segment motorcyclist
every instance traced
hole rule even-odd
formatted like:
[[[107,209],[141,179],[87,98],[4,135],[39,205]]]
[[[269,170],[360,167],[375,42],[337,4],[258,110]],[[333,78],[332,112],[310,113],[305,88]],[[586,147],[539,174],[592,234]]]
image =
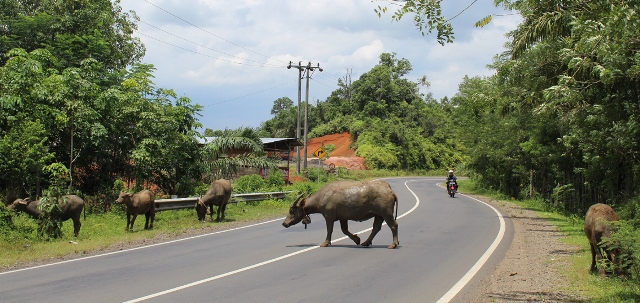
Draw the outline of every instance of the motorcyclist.
[[[458,188],[457,178],[454,174],[454,172],[453,170],[449,170],[448,173],[448,175],[445,181],[445,186],[449,187],[448,186],[449,181],[452,180],[455,182],[455,189],[457,192]]]

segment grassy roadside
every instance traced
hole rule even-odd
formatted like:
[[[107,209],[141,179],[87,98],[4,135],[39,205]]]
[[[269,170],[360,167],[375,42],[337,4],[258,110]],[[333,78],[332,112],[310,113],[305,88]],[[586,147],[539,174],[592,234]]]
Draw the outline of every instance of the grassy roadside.
[[[155,217],[154,228],[150,230],[143,230],[145,219],[144,215],[137,217],[133,232],[125,232],[126,216],[123,210],[114,208],[113,212],[97,215],[89,215],[81,220],[82,226],[78,238],[73,237],[73,224],[71,220],[64,222],[62,228],[63,234],[62,238],[45,241],[36,238],[36,222],[24,214],[13,215],[13,223],[20,231],[26,231],[15,236],[3,235],[0,239],[0,271],[59,259],[69,256],[79,256],[102,252],[117,250],[125,244],[133,242],[142,245],[165,239],[191,234],[197,229],[216,230],[227,229],[248,222],[285,217],[291,202],[287,199],[249,203],[242,202],[227,205],[225,222],[218,223],[212,222],[198,222],[195,210],[191,209],[158,212]]]
[[[459,180],[460,192],[479,195],[516,204],[522,207],[535,211],[543,218],[547,219],[553,224],[566,236],[562,241],[567,244],[579,248],[577,253],[570,257],[570,263],[562,270],[567,281],[564,291],[573,293],[590,298],[590,302],[640,302],[640,286],[629,280],[625,280],[615,277],[601,278],[597,275],[591,274],[589,270],[591,262],[591,255],[588,241],[583,231],[584,217],[575,215],[567,216],[550,210],[543,201],[534,199],[522,201],[512,200],[496,193],[480,189],[470,180]]]

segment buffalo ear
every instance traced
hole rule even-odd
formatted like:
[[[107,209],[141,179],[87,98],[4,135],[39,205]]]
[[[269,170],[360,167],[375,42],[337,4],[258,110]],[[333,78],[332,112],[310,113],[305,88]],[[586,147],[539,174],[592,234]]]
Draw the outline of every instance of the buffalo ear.
[[[300,207],[304,207],[306,200],[306,198],[304,198],[299,202],[298,206]]]

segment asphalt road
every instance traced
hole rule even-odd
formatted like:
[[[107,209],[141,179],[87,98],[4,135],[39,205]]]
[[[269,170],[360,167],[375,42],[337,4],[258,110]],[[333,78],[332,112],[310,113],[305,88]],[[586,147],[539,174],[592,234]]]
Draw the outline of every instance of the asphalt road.
[[[332,246],[324,248],[317,247],[327,235],[324,219],[320,214],[311,215],[312,222],[306,230],[299,224],[286,229],[281,225],[282,219],[171,242],[15,271],[0,273],[0,301],[5,302],[303,302],[464,302],[472,298],[479,282],[504,255],[512,238],[510,222],[493,207],[463,195],[450,198],[445,189],[436,185],[443,178],[387,178],[399,199],[398,221],[400,246],[396,249],[386,249],[392,241],[390,229],[385,224],[370,248],[358,247],[341,233],[339,223],[335,223]],[[362,222],[350,222],[350,231],[359,234],[363,240],[368,236],[373,220]]]

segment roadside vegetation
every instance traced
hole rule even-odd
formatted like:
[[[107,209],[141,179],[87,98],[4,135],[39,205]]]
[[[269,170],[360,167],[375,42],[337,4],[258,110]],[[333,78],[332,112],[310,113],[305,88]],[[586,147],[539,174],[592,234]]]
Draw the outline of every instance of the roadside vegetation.
[[[568,282],[565,287],[567,291],[581,294],[582,296],[590,298],[590,302],[640,302],[640,280],[638,276],[640,268],[637,258],[631,264],[630,276],[625,278],[613,277],[602,278],[595,274],[590,273],[589,269],[591,260],[591,255],[589,243],[583,231],[584,223],[584,215],[571,214],[552,207],[542,199],[524,199],[518,200],[498,192],[484,189],[472,180],[459,180],[460,191],[465,193],[486,196],[501,201],[506,201],[517,204],[525,208],[536,211],[541,217],[547,219],[559,229],[565,236],[562,241],[567,244],[579,248],[579,252],[569,258],[570,262],[562,271]],[[634,256],[640,255],[640,245],[638,241],[640,234],[633,228],[629,226],[621,226],[618,235],[614,237],[622,242],[628,252],[632,252]]]

